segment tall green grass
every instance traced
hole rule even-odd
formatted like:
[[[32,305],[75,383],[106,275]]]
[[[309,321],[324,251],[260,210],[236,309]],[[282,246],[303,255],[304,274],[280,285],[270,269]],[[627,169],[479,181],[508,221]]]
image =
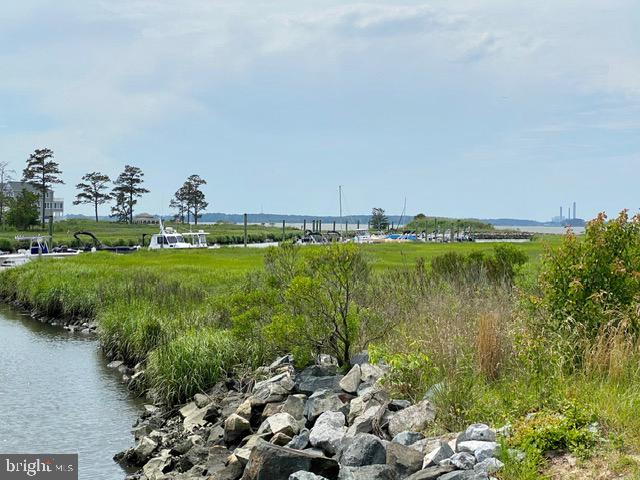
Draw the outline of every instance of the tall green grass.
[[[150,380],[149,384],[154,395],[170,404],[180,401],[206,389],[218,381],[236,365],[243,362],[242,348],[239,348],[238,340],[226,331],[208,327],[200,330],[191,329],[171,341],[152,351],[149,357],[147,373]]]
[[[246,284],[247,272],[261,272],[265,251],[258,249],[223,248],[216,250],[181,251],[142,251],[127,255],[116,255],[104,252],[80,255],[72,258],[36,260],[22,267],[0,272],[0,296],[7,301],[14,301],[45,316],[94,320],[98,323],[101,342],[108,353],[131,364],[148,361],[155,352],[175,342],[185,348],[192,343],[179,343],[185,335],[195,335],[192,331],[212,331],[229,328],[229,299],[245,298],[241,311],[232,312],[235,316],[244,315],[249,317],[261,301],[259,296],[238,287]],[[419,258],[430,259],[448,249],[459,252],[482,251],[494,248],[491,244],[477,245],[402,244],[398,245],[369,245],[364,247],[376,271],[394,270]],[[252,344],[237,347],[245,352],[245,361],[258,362],[270,354],[253,338]],[[147,374],[150,384],[158,384],[161,369],[157,368]],[[181,399],[186,387],[182,386],[179,395],[169,394],[169,390],[159,390],[172,401]],[[543,250],[543,242],[533,242],[528,248],[532,255]],[[169,349],[163,354],[164,364],[168,363],[167,357],[180,351]],[[302,248],[303,254],[314,251],[314,247]],[[178,384],[169,382],[175,389]]]

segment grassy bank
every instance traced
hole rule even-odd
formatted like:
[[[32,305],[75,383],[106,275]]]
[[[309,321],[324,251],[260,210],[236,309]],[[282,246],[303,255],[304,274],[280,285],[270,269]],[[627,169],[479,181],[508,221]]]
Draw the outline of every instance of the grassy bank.
[[[610,239],[599,237],[583,243],[600,251],[582,250],[581,242],[550,236],[517,246],[517,250],[489,244],[401,244],[367,245],[354,249],[305,248],[268,251],[232,248],[206,251],[139,252],[131,255],[87,254],[62,261],[39,261],[0,274],[0,295],[48,315],[89,317],[98,320],[102,342],[110,353],[131,363],[145,362],[147,384],[166,402],[178,402],[213,383],[228,371],[241,373],[280,352],[293,351],[301,360],[318,348],[336,352],[340,358],[363,347],[392,366],[386,385],[398,396],[418,401],[429,390],[439,412],[434,431],[455,430],[473,421],[514,424],[514,445],[527,451],[531,460],[523,463],[505,458],[507,467],[501,479],[540,478],[543,471],[560,478],[571,478],[566,469],[545,458],[547,450],[557,449],[577,457],[576,478],[589,470],[607,473],[602,478],[637,472],[634,456],[640,449],[640,422],[636,414],[640,405],[640,351],[635,335],[634,299],[640,290],[633,279],[638,269],[631,251],[609,252],[603,245],[622,245],[634,238]],[[348,286],[348,299],[334,308],[341,286]],[[598,297],[593,294],[614,287],[623,293]],[[598,441],[588,431],[593,420],[599,423]],[[632,272],[619,283],[610,276]],[[566,329],[567,315],[577,323]],[[541,263],[545,251],[552,254]]]

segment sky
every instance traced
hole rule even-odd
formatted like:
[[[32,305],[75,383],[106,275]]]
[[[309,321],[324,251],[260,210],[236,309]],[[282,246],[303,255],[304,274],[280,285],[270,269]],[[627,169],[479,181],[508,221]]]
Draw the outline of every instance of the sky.
[[[576,200],[578,217],[591,218],[601,210],[613,215],[625,207],[637,213],[640,141],[640,4],[630,0],[558,0],[553,2],[498,0],[367,1],[261,0],[26,0],[5,3],[0,11],[0,161],[8,161],[19,177],[29,154],[36,148],[52,148],[66,182],[55,191],[66,200],[66,212],[91,214],[91,207],[70,205],[82,174],[99,170],[115,178],[127,163],[142,168],[150,193],[141,199],[136,211],[169,214],[168,201],[189,174],[199,174],[208,181],[205,189],[210,211],[233,213],[257,212],[337,215],[338,186],[342,184],[344,214],[368,213],[375,206],[399,215],[406,197],[406,212],[459,217],[548,219]]]

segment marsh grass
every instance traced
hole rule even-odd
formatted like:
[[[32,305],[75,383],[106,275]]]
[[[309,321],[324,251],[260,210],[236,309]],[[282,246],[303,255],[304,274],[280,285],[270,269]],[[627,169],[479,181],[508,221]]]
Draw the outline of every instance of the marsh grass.
[[[150,386],[155,396],[170,404],[176,403],[208,388],[224,377],[228,373],[232,371],[235,365],[243,362],[242,350],[238,348],[237,340],[226,331],[208,327],[203,329],[190,329],[174,339],[153,350],[149,356],[147,373],[150,379]]]

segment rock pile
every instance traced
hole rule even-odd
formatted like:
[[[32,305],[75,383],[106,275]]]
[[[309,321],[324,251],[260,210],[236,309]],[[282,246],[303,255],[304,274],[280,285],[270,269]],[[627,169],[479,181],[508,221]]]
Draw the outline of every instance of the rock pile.
[[[385,372],[383,368],[361,361],[344,376],[337,374],[337,366],[328,360],[297,373],[289,355],[260,370],[266,379],[244,388],[236,382],[220,383],[205,394],[196,394],[192,401],[178,410],[168,410],[149,405],[134,428],[136,446],[115,456],[117,461],[140,468],[140,472],[129,476],[129,480],[188,480],[205,478],[209,480],[437,480],[485,480],[504,466],[497,458],[500,448],[495,431],[483,424],[472,425],[460,434],[426,439],[423,434],[435,419],[436,411],[428,399],[416,404],[391,398],[378,382]]]

